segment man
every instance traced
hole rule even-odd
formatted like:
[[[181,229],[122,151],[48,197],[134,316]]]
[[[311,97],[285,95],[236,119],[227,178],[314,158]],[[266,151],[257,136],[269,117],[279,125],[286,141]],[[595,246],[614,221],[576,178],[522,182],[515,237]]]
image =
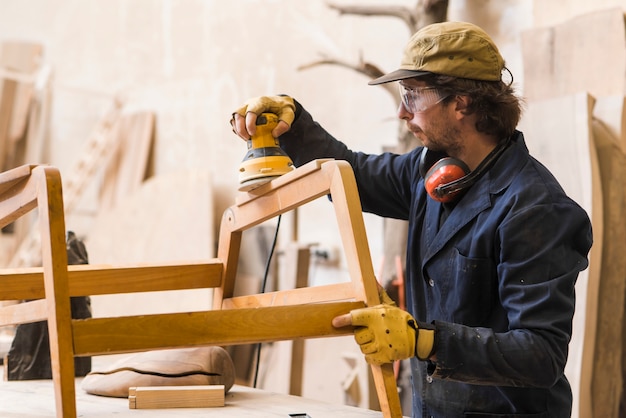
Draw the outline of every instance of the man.
[[[587,267],[592,238],[590,221],[584,210],[567,196],[551,173],[528,153],[523,134],[515,129],[521,114],[521,103],[508,83],[503,82],[504,61],[494,43],[483,30],[469,23],[448,22],[429,25],[415,34],[407,44],[400,69],[368,83],[398,82],[402,102],[397,115],[424,145],[402,156],[390,153],[370,155],[350,150],[319,126],[301,104],[287,96],[267,96],[250,100],[233,114],[232,127],[243,139],[254,133],[256,116],[263,112],[275,112],[281,120],[274,133],[297,166],[314,159],[330,157],[349,161],[354,170],[364,211],[409,221],[407,260],[406,301],[408,313],[388,304],[352,311],[348,318],[335,318],[334,326],[355,325],[355,337],[368,362],[380,364],[410,357],[413,380],[413,417],[570,417],[572,405],[572,391],[564,374],[575,306],[574,286],[579,273]]]

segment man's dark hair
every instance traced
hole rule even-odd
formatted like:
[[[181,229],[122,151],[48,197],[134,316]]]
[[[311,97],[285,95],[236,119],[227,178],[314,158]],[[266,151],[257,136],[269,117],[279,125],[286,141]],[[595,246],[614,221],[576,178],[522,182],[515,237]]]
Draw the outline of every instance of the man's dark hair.
[[[513,134],[521,118],[523,102],[515,93],[511,85],[500,81],[484,81],[460,78],[433,74],[419,78],[444,93],[450,95],[445,101],[451,101],[456,96],[469,96],[471,100],[466,113],[477,114],[476,131],[495,136],[502,140]]]

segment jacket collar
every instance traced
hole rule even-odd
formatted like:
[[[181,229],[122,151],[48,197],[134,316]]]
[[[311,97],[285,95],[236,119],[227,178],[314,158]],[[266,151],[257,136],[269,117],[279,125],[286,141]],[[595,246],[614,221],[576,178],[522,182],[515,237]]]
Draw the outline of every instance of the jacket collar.
[[[516,131],[513,136],[510,145],[490,169],[485,172],[478,181],[468,188],[439,230],[438,224],[440,213],[443,209],[442,204],[429,198],[427,201],[425,229],[426,239],[428,246],[422,263],[424,264],[445,246],[445,245],[454,235],[483,211],[491,206],[492,202],[491,195],[500,193],[510,185],[514,176],[522,167],[528,156],[528,150],[521,132]]]

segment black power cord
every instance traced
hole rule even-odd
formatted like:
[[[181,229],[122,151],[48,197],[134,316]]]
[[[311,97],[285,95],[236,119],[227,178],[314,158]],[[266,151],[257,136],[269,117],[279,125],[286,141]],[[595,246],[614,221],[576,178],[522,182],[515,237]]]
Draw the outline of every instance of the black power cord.
[[[266,263],[261,288],[261,293],[265,293],[271,263],[277,242],[281,219],[283,215],[278,215],[276,227],[272,243]],[[256,356],[254,377],[253,388],[257,388],[257,383],[259,368],[261,349],[262,344],[257,342],[256,347]]]

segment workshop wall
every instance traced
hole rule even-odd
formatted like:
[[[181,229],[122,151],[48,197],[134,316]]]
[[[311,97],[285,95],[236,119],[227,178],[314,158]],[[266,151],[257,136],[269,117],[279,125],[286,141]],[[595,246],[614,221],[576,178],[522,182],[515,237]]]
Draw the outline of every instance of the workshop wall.
[[[383,88],[367,86],[367,78],[340,66],[319,66],[301,71],[299,67],[315,61],[324,55],[352,62],[365,59],[388,71],[396,68],[409,33],[403,22],[387,17],[341,16],[327,6],[327,1],[251,0],[214,1],[208,0],[0,0],[0,40],[25,40],[44,44],[44,63],[51,71],[51,105],[46,152],[42,160],[68,173],[84,151],[84,145],[100,119],[117,97],[124,102],[124,112],[149,111],[157,115],[150,171],[153,177],[176,176],[187,173],[210,189],[200,207],[213,222],[202,222],[183,214],[171,222],[181,222],[177,230],[185,239],[169,241],[156,255],[187,243],[190,258],[215,256],[215,238],[223,210],[233,202],[237,192],[237,168],[245,152],[245,144],[234,135],[228,122],[231,112],[251,96],[286,93],[298,99],[322,125],[353,148],[368,152],[379,152],[383,147],[395,144],[398,126],[393,100]],[[580,14],[615,6],[626,9],[626,0],[539,0],[450,0],[448,20],[467,20],[482,26],[495,38],[520,90],[524,84],[520,33],[530,28],[557,24]],[[315,283],[347,279],[346,267],[337,250],[341,247],[333,214],[325,201],[310,204],[299,213],[297,229],[299,241],[332,255],[331,260],[314,258],[310,279]],[[141,244],[141,236],[105,236],[107,228],[102,226],[98,194],[101,177],[90,185],[76,210],[67,217],[68,228],[85,237],[97,230],[99,240],[134,240]],[[337,387],[350,368],[340,359],[323,369],[313,365],[304,371],[315,378],[305,389],[306,396],[342,403],[345,395]],[[382,221],[365,215],[375,270],[382,253]],[[310,346],[316,361],[330,361],[324,354],[324,343],[313,341]],[[355,351],[351,340],[341,339],[331,345],[334,352]],[[143,223],[159,225],[161,211],[148,211],[140,217]],[[335,0],[334,4],[384,5],[383,0]],[[191,204],[188,198],[176,200],[167,192],[156,205]],[[286,221],[280,236],[284,241],[294,234],[294,224]],[[394,4],[413,7],[417,1],[397,0]],[[285,377],[266,378],[280,388]],[[321,375],[322,370],[337,370],[337,376]],[[96,256],[93,263],[105,259],[105,254]]]

